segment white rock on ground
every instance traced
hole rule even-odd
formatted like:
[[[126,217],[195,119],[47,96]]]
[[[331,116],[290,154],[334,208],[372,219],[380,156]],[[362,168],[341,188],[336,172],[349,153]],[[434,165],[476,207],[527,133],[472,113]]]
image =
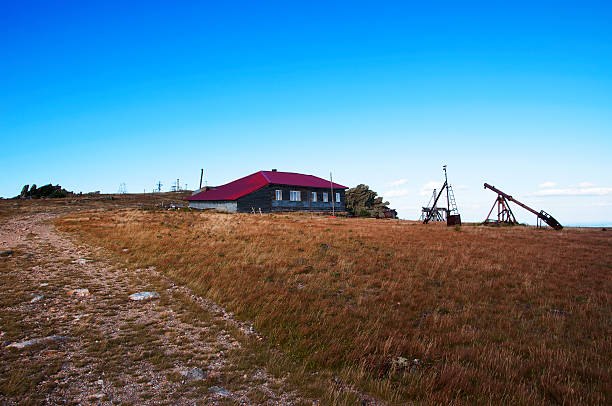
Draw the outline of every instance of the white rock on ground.
[[[139,301],[159,298],[160,296],[158,293],[154,292],[143,291],[145,292],[141,292],[135,293],[129,296],[130,299],[134,301]]]
[[[69,339],[68,337],[60,336],[48,336],[48,337],[33,339],[20,342],[13,343],[8,345],[7,348],[11,348],[22,349],[33,345],[40,344],[47,344],[58,341],[64,341]]]
[[[186,381],[197,381],[202,380],[206,378],[206,374],[205,373],[202,369],[198,368],[192,368],[180,371],[180,374],[185,377]]]
[[[228,391],[222,387],[216,386],[211,386],[209,389],[210,392],[218,395],[222,397],[227,397],[230,395],[229,391]]]
[[[73,295],[81,297],[89,296],[90,294],[89,290],[86,288],[82,288],[84,289],[76,289],[68,291],[69,296],[70,295]]]

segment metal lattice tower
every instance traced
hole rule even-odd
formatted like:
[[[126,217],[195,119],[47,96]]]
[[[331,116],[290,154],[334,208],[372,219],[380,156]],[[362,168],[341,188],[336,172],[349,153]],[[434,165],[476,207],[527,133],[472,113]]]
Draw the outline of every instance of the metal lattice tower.
[[[454,215],[455,215],[459,214],[456,203],[453,190],[451,184],[447,185],[447,191],[449,206],[449,214]]]
[[[431,220],[436,221],[442,221],[440,222],[446,221],[446,217],[447,209],[443,207],[438,207],[434,205],[432,207],[431,203],[436,201],[437,193],[436,189],[433,189],[433,194],[426,206],[422,207],[422,211],[421,215],[420,220],[423,221],[430,216],[430,213],[432,213],[432,217]]]

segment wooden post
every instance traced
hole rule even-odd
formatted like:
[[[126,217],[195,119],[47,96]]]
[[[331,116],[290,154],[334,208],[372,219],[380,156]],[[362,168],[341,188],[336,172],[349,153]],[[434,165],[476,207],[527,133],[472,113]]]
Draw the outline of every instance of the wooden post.
[[[332,172],[330,170],[330,185],[331,193],[332,211],[332,216],[336,217],[335,216],[335,200],[333,188]]]
[[[199,189],[203,188],[202,187],[203,175],[203,169],[201,169],[201,176]]]

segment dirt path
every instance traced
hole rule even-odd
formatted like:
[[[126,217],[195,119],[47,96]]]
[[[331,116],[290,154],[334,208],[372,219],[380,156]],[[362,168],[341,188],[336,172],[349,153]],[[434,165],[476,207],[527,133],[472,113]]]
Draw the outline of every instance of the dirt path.
[[[241,344],[244,334],[257,336],[249,324],[238,323],[223,309],[172,283],[151,269],[127,270],[99,260],[101,252],[74,243],[67,237],[55,231],[52,221],[57,211],[4,218],[0,226],[0,251],[11,249],[0,260],[0,404],[36,403],[131,404],[312,404],[296,394],[286,382],[261,368],[261,359]],[[160,297],[141,301],[131,301],[128,295],[143,291],[155,292]]]

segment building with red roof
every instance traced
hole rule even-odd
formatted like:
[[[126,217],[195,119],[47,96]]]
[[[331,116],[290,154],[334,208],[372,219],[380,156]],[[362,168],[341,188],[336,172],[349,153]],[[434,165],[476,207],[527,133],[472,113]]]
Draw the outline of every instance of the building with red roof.
[[[345,211],[345,192],[347,187],[316,176],[289,172],[279,172],[274,169],[270,171],[260,171],[220,186],[202,188],[186,199],[189,203],[189,207],[197,209],[213,209],[234,212],[245,212],[260,211],[264,212],[279,211],[332,211],[332,207],[337,211]]]

